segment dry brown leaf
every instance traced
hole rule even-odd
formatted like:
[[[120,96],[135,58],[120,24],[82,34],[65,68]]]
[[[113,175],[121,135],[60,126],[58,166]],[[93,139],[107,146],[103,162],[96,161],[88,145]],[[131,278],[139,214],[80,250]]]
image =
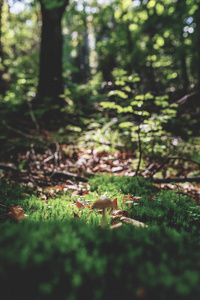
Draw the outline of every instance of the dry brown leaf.
[[[21,206],[10,206],[10,211],[8,212],[8,216],[13,219],[17,219],[15,220],[19,221],[26,217],[26,214],[25,216],[24,211]]]
[[[112,215],[117,216],[122,216],[127,217],[128,213],[126,210],[113,210],[112,213]]]

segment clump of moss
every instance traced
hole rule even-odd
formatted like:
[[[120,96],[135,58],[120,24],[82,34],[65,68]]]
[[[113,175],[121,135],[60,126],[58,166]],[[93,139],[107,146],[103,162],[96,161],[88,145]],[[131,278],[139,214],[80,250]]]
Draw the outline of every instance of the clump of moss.
[[[196,299],[200,294],[200,287],[198,283],[200,279],[198,261],[200,244],[199,239],[193,236],[191,244],[191,236],[186,232],[179,234],[176,230],[156,226],[146,229],[127,226],[115,231],[94,227],[89,229],[87,225],[79,220],[54,221],[42,223],[26,221],[18,224],[11,224],[5,223],[1,226],[0,245],[0,255],[1,265],[0,270],[1,292],[5,299],[83,299],[83,297],[96,300],[101,299],[107,299],[113,296],[117,299],[140,299],[141,293],[148,299]]]
[[[103,193],[107,191],[111,193],[114,192],[112,193],[120,192],[126,195],[126,194],[143,195],[150,194],[154,194],[158,192],[159,190],[150,180],[140,177],[123,177],[121,176],[119,177],[111,175],[98,175],[91,179],[90,178],[91,190],[92,191],[99,191],[99,193]]]

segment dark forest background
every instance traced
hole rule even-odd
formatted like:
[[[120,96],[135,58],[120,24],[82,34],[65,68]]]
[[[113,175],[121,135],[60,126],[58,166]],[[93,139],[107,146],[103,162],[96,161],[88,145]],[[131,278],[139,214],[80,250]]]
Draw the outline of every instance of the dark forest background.
[[[85,145],[89,148],[94,147],[99,151],[113,152],[117,149],[131,152],[135,157],[136,162],[133,168],[136,173],[154,160],[167,159],[174,156],[200,164],[199,146],[200,88],[200,0],[123,0],[90,0],[72,1],[64,0],[12,1],[0,0],[0,113],[1,117],[0,130],[1,161],[11,161],[5,154],[14,147],[16,151],[25,149],[32,141],[42,143],[52,142],[69,145]]]

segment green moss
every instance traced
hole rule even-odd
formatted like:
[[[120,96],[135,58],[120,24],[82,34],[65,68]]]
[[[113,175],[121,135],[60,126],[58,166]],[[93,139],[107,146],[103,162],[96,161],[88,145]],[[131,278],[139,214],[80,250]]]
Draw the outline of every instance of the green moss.
[[[144,287],[149,299],[167,299],[175,295],[177,299],[192,299],[200,295],[200,289],[198,282],[200,278],[198,265],[200,240],[193,235],[191,245],[191,235],[185,232],[180,234],[175,230],[156,226],[146,229],[127,226],[116,231],[112,231],[95,227],[88,229],[87,225],[79,220],[67,221],[61,221],[40,223],[27,221],[18,224],[7,224],[1,225],[4,234],[0,236],[0,255],[1,263],[0,274],[3,294],[7,296],[3,299],[11,299],[20,295],[21,299],[49,299],[74,297],[76,299],[82,299],[83,295],[92,299],[109,298],[114,292],[116,299],[121,299],[122,295],[126,299],[137,299],[137,290]],[[12,282],[12,289],[7,289],[7,284]]]
[[[93,177],[90,182],[92,192],[80,199],[87,201],[97,199],[96,192],[101,195],[106,192],[110,194],[117,193],[118,207],[128,210],[128,216],[148,224],[148,228],[136,228],[125,223],[122,228],[112,231],[108,227],[103,230],[99,226],[102,217],[95,210],[91,212],[88,208],[81,210],[72,205],[77,199],[72,199],[70,193],[52,198],[48,203],[38,198],[33,194],[25,198],[23,194],[24,190],[16,187],[16,192],[7,185],[1,183],[1,197],[4,204],[11,205],[21,205],[29,217],[18,223],[5,219],[0,225],[0,272],[1,292],[5,299],[73,299],[77,300],[85,298],[97,300],[106,299],[139,299],[143,297],[150,299],[197,299],[200,295],[199,251],[200,241],[198,235],[200,227],[200,208],[192,202],[190,198],[172,191],[163,191],[155,187],[152,182],[142,178],[128,178],[102,175]],[[141,198],[134,207],[123,203],[123,196],[141,196]],[[81,219],[74,219],[73,212],[78,213]],[[107,221],[109,225],[109,216],[107,212]]]

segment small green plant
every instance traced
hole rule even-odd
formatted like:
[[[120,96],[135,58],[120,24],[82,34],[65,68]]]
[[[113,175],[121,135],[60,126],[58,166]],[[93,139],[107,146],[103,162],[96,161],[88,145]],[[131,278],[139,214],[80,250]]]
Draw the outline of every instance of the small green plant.
[[[113,71],[113,89],[108,92],[108,100],[100,102],[101,110],[110,117],[115,116],[116,121],[112,128],[118,129],[122,138],[126,144],[129,143],[130,148],[134,148],[137,144],[139,161],[136,173],[139,171],[141,159],[143,154],[149,155],[150,153],[153,155],[157,154],[161,155],[168,150],[169,144],[165,138],[161,142],[161,137],[169,135],[165,129],[167,123],[176,116],[177,110],[176,112],[177,104],[169,104],[167,95],[161,96],[155,96],[150,93],[140,94],[136,84],[141,80],[137,75],[130,76],[129,77],[125,71],[117,69]]]

